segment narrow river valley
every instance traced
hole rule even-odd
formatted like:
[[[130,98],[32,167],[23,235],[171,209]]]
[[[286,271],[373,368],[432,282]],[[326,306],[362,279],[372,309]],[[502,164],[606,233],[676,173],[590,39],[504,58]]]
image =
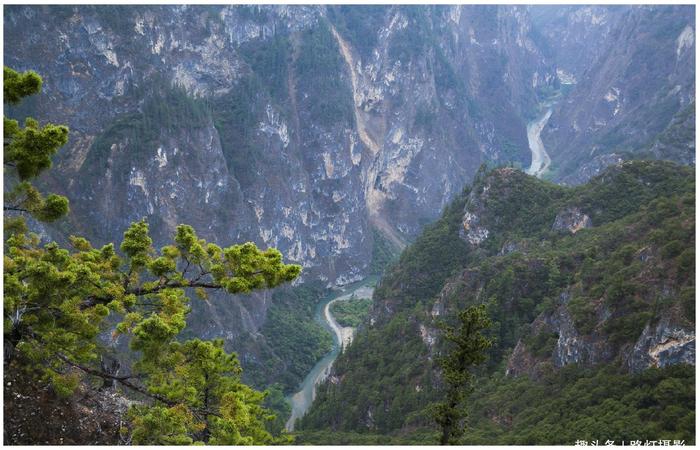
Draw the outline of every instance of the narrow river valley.
[[[301,384],[299,390],[288,398],[292,408],[291,415],[286,424],[287,431],[293,431],[296,420],[302,417],[310,407],[315,397],[316,386],[328,377],[333,363],[344,347],[348,345],[352,340],[354,328],[341,326],[335,319],[330,311],[332,303],[348,300],[352,298],[371,298],[373,293],[376,280],[373,276],[347,286],[339,290],[333,291],[326,300],[319,303],[316,310],[315,319],[331,332],[333,336],[333,349],[320,360],[316,364],[307,375]]]
[[[313,402],[316,392],[316,386],[327,378],[334,362],[343,349],[351,343],[355,329],[341,326],[331,314],[331,305],[336,302],[347,300],[351,298],[372,298],[376,278],[367,278],[334,291],[323,301],[318,304],[315,314],[315,319],[333,334],[333,349],[317,362],[302,382],[298,391],[287,398],[292,408],[291,415],[286,424],[287,431],[293,431],[295,422],[305,414]],[[544,147],[540,134],[552,114],[551,103],[545,105],[544,111],[527,125],[528,144],[532,154],[531,166],[527,170],[528,174],[540,177],[548,170],[551,160]]]

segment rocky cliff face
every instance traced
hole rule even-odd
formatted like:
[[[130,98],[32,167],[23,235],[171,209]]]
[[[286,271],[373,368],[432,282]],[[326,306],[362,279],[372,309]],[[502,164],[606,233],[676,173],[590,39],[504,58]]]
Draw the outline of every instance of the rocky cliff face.
[[[689,163],[694,159],[694,125],[686,122],[682,138],[676,140],[675,151],[662,152],[658,149],[650,155],[648,149],[659,134],[684,119],[674,117],[691,107],[694,112],[695,84],[695,33],[694,6],[661,8],[648,7],[571,6],[564,8],[544,7],[533,11],[539,29],[548,43],[554,43],[549,48],[556,63],[560,81],[568,84],[569,93],[556,104],[552,115],[542,134],[543,140],[553,159],[554,177],[567,183],[580,183],[597,174],[605,167],[620,160],[643,156]]]
[[[330,287],[364,277],[371,261],[373,226],[398,247],[414,237],[464,185],[482,162],[528,161],[523,112],[533,108],[537,100],[529,80],[534,72],[542,84],[553,77],[529,36],[528,13],[521,8],[370,8],[377,26],[368,37],[355,32],[352,9],[315,7],[49,7],[8,7],[5,18],[6,64],[20,70],[34,69],[44,77],[44,92],[11,114],[31,114],[42,120],[70,125],[71,140],[58,156],[55,169],[41,181],[71,199],[70,229],[97,242],[119,241],[127,224],[146,216],[158,246],[166,242],[178,223],[192,224],[204,238],[226,245],[245,240],[279,248],[287,260],[304,265],[304,279],[320,279]],[[270,301],[236,299],[222,307],[195,305],[197,334],[226,336],[238,349],[266,345],[258,333]],[[258,344],[244,346],[242,336]],[[60,240],[61,228],[51,231]]]
[[[581,298],[594,280],[566,285],[556,292],[551,306],[534,319],[509,356],[505,374],[538,376],[541,371],[553,366],[559,368],[571,364],[590,366],[605,363],[621,363],[627,370],[638,372],[651,367],[663,367],[679,363],[695,364],[695,334],[692,321],[675,302],[686,284],[671,269],[670,277],[657,277],[650,274],[669,267],[668,256],[659,245],[639,245],[636,251],[630,246],[618,251],[631,253],[627,258],[626,291],[618,293],[615,286],[608,286],[601,296],[590,300],[587,306],[588,323],[581,319]],[[503,178],[517,179],[517,174],[510,169],[502,169],[495,172],[470,194],[466,203],[460,235],[476,250],[488,236],[488,221],[498,217],[487,206],[492,195],[511,196],[504,188]],[[432,308],[433,316],[446,314],[450,303],[464,291],[480,293],[486,290],[489,280],[484,280],[479,271],[467,270],[455,281],[448,284]],[[578,206],[566,206],[559,209],[550,229],[553,233],[573,235],[587,229],[595,228],[591,217]],[[613,328],[626,326],[625,322],[630,320],[626,315],[631,314],[643,304],[650,305],[660,301],[665,305],[656,307],[650,321],[646,315],[638,319],[648,321],[621,345],[619,337],[611,338]],[[527,255],[527,271],[538,271],[542,266],[542,259],[534,256],[539,250],[524,240],[519,244],[507,239],[498,256],[519,253]],[[634,297],[635,307],[615,305],[612,296]],[[632,166],[627,165],[618,171],[610,171],[605,183],[612,183]],[[525,279],[521,288],[530,289],[529,280]],[[615,264],[609,264],[607,269],[615,271]],[[639,236],[639,232],[631,229],[627,232]],[[638,173],[639,180],[646,179],[645,175]],[[645,287],[641,290],[634,288],[634,284]],[[522,292],[513,297],[528,295]],[[501,228],[496,224],[490,228]]]
[[[76,216],[90,236],[99,240],[117,240],[126,224],[145,215],[155,224],[160,243],[178,222],[191,223],[207,237],[226,242],[245,239],[280,248],[287,258],[326,278],[331,286],[358,279],[367,268],[371,247],[369,227],[374,225],[397,244],[413,237],[468,180],[481,162],[528,161],[523,114],[538,102],[529,81],[534,71],[544,84],[551,75],[529,34],[528,12],[517,8],[384,8],[373,11],[378,27],[373,45],[363,46],[348,24],[350,12],[319,7],[267,7],[19,8],[8,9],[6,37],[18,45],[8,48],[6,63],[21,69],[33,68],[45,76],[44,93],[26,108],[41,118],[71,125],[71,143],[61,154],[50,184],[71,197]],[[311,84],[315,71],[325,71],[332,83]],[[406,42],[409,36],[421,36],[431,42]],[[176,95],[169,91],[174,87],[185,90]]]
[[[694,25],[687,16],[688,8],[566,8],[558,10],[502,6],[403,7],[171,6],[10,6],[5,9],[5,63],[19,70],[34,69],[44,77],[44,93],[9,113],[70,125],[71,139],[42,183],[71,199],[70,224],[48,231],[58,240],[66,229],[86,235],[96,243],[119,240],[128,223],[146,216],[158,246],[166,242],[177,223],[191,223],[204,238],[226,245],[245,240],[280,249],[287,260],[304,265],[304,280],[319,279],[327,286],[347,283],[367,275],[374,244],[372,227],[398,248],[414,238],[462,189],[482,163],[529,165],[526,125],[540,102],[562,83],[576,82],[569,96],[560,102],[542,136],[564,178],[564,163],[577,160],[600,167],[621,160],[615,147],[598,152],[588,144],[623,123],[628,135],[638,135],[633,118],[666,103],[668,112],[645,135],[652,139],[670,123],[666,139],[659,138],[649,154],[663,157],[672,149],[683,158],[691,120],[675,111],[694,99]],[[207,336],[224,336],[247,359],[274,352],[259,332],[272,299],[268,295],[195,305],[195,332]],[[474,223],[475,240],[487,237]],[[643,100],[651,95],[659,101],[648,105]]]

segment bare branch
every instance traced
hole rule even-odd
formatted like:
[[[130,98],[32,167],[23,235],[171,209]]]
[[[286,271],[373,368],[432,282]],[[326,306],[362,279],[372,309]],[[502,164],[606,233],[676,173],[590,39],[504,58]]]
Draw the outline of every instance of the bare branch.
[[[4,206],[4,211],[16,211],[26,213],[30,213],[30,211],[26,209],[13,206]]]

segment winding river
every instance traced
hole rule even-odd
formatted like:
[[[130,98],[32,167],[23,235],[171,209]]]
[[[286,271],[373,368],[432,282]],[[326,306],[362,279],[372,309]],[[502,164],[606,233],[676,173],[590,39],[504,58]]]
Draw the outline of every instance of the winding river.
[[[316,306],[315,319],[332,333],[333,339],[333,345],[332,350],[319,360],[303,380],[297,392],[287,397],[292,407],[291,415],[286,424],[287,431],[293,431],[295,422],[305,414],[310,407],[315,397],[316,391],[316,386],[328,377],[333,363],[340,353],[352,340],[354,329],[349,327],[342,327],[335,319],[329,310],[334,302],[347,300],[353,297],[360,298],[371,298],[376,280],[372,278],[367,278],[335,291]],[[551,103],[544,105],[544,112],[527,125],[527,132],[528,142],[532,155],[531,165],[527,170],[528,174],[540,177],[548,170],[551,160],[545,149],[540,135],[552,114]]]
[[[528,175],[533,175],[539,178],[547,171],[551,163],[551,160],[545,149],[540,135],[548,121],[552,113],[552,109],[548,107],[543,114],[531,122],[527,126],[527,132],[528,142],[532,155],[532,160],[531,165],[527,171]]]
[[[296,420],[302,417],[307,411],[315,398],[316,386],[327,378],[333,363],[343,348],[351,342],[355,328],[341,326],[335,319],[330,311],[331,305],[336,302],[351,299],[353,295],[357,298],[371,298],[374,290],[376,279],[372,277],[351,284],[335,291],[317,306],[315,314],[315,319],[331,332],[333,337],[333,345],[332,350],[319,360],[303,380],[297,392],[287,398],[291,405],[292,409],[291,415],[286,424],[287,431],[293,431]]]

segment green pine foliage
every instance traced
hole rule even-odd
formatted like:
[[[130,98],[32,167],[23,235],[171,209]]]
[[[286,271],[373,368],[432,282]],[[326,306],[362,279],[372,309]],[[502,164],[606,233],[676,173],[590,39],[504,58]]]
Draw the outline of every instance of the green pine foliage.
[[[4,247],[4,324],[5,364],[26,368],[50,383],[58,394],[70,396],[80,384],[96,381],[115,383],[136,399],[129,412],[130,423],[124,430],[124,439],[135,444],[265,444],[288,442],[288,437],[271,435],[269,423],[276,418],[262,405],[266,395],[241,383],[241,369],[235,354],[225,352],[222,340],[181,339],[190,307],[190,291],[205,301],[209,289],[237,294],[276,287],[297,278],[302,267],[283,263],[281,253],[275,249],[259,250],[252,242],[223,248],[199,238],[192,227],[179,224],[171,244],[155,249],[145,220],[131,224],[117,250],[112,242],[96,249],[83,237],[70,236],[71,248],[62,248],[54,242],[44,243],[17,218],[6,219]],[[50,167],[52,154],[67,140],[67,127],[47,126],[42,129],[29,118],[24,129],[5,118],[6,144],[5,166],[17,171],[20,183],[5,194],[5,201],[16,201],[23,193],[22,208],[5,206],[5,210],[24,212],[40,220],[50,221],[67,212],[67,201],[54,195],[43,199],[27,181]],[[98,362],[108,353],[98,337],[111,330],[113,339],[126,339],[132,354],[129,374],[112,373]],[[35,74],[20,75],[6,68],[5,93],[10,101],[39,89]],[[167,121],[184,119],[179,113],[183,98],[175,93],[165,107],[151,106],[151,116]]]
[[[48,124],[42,127],[35,119],[25,118],[24,128],[20,126],[18,121],[4,117],[3,129],[4,137],[4,154],[3,161],[6,179],[4,197],[4,211],[16,215],[5,220],[5,230],[10,232],[23,230],[23,222],[16,214],[25,214],[45,222],[55,221],[68,213],[68,199],[55,193],[44,197],[29,181],[52,166],[51,157],[68,141],[68,127],[61,125]],[[21,74],[8,67],[4,67],[4,104],[17,105],[23,98],[41,92],[42,79],[34,72],[28,71]]]
[[[4,65],[4,103],[17,104],[25,97],[39,93],[41,89],[42,83],[41,77],[34,71],[27,71],[21,74]]]
[[[390,433],[380,434],[364,432],[313,430],[303,430],[295,433],[295,445],[327,445],[330,443],[337,445],[434,445],[438,436],[438,432],[428,431],[416,432],[409,434]]]
[[[200,442],[215,445],[234,445],[267,444],[276,442],[263,425],[269,414],[261,405],[265,395],[241,383],[239,378],[241,371],[236,355],[225,353],[222,340],[206,341],[195,339],[181,343],[176,341],[150,338],[158,330],[148,329],[147,334],[142,330],[134,330],[136,339],[132,340],[132,349],[142,351],[144,356],[133,368],[149,375],[147,383],[149,393],[163,398],[162,405],[131,407],[130,414],[133,428],[132,444],[165,444],[180,445]]]
[[[485,305],[469,307],[458,314],[459,329],[443,324],[443,338],[449,345],[446,355],[439,357],[438,362],[444,387],[443,400],[433,406],[434,420],[441,430],[440,445],[456,444],[464,432],[463,422],[466,416],[464,401],[473,390],[473,382],[474,376],[471,371],[474,367],[484,362],[486,358],[485,350],[492,345],[491,341],[482,335],[481,331],[489,327],[491,322],[487,315]]]
[[[69,394],[76,385],[76,371],[89,375],[115,380],[124,387],[150,398],[154,403],[136,406],[133,412],[133,442],[167,444],[201,442],[234,444],[249,443],[271,443],[275,440],[263,427],[270,414],[260,406],[265,396],[240,383],[240,370],[236,356],[225,352],[222,341],[177,340],[186,325],[189,301],[184,288],[194,288],[199,296],[206,297],[206,289],[221,289],[233,294],[273,287],[296,278],[300,266],[282,264],[281,253],[274,249],[261,251],[251,243],[222,248],[198,238],[191,226],[179,225],[172,245],[154,250],[146,222],[137,222],[127,230],[120,248],[124,256],[120,256],[111,243],[96,250],[83,238],[71,237],[73,250],[61,249],[54,243],[41,246],[36,236],[13,235],[6,242],[5,272],[5,340],[21,363],[43,368],[43,376],[52,381],[59,391]],[[105,319],[109,314],[120,318],[112,336],[126,336],[136,357],[132,375],[116,377],[102,372],[94,366],[101,349],[95,337],[109,324]],[[149,422],[163,420],[157,428]]]
[[[546,374],[540,382],[524,377],[507,377],[497,374],[477,384],[475,392],[470,398],[470,414],[465,435],[459,443],[474,445],[573,445],[577,440],[598,441],[614,440],[618,446],[624,441],[627,446],[631,440],[684,440],[687,445],[695,443],[695,368],[687,365],[670,366],[662,369],[652,368],[633,376],[609,366],[588,369],[573,365]]]
[[[264,407],[275,414],[275,418],[266,422],[266,429],[274,436],[280,435],[284,431],[287,419],[291,414],[291,407],[286,398],[281,384],[275,383],[266,389],[267,394],[263,403]]]
[[[549,373],[542,380],[536,381],[526,377],[508,377],[498,374],[476,380],[474,393],[468,399],[465,433],[456,443],[463,445],[573,445],[578,440],[597,441],[615,440],[617,445],[630,445],[630,440],[682,440],[687,445],[695,444],[695,368],[687,365],[672,366],[660,369],[650,369],[638,375],[623,374],[611,367],[588,369],[572,365]],[[296,433],[295,444],[385,445],[433,445],[440,437],[436,430],[408,428],[384,433],[320,430],[304,430]]]

